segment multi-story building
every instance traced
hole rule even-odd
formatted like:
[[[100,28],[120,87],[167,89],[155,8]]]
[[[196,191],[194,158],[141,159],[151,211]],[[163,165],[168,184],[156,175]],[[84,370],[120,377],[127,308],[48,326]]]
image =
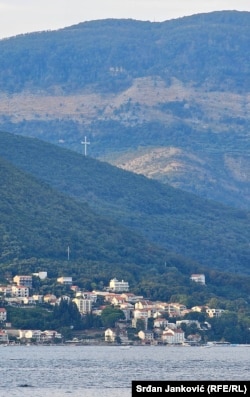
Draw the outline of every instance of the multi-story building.
[[[13,297],[29,297],[29,288],[25,286],[19,285],[21,286],[18,286],[12,285],[12,293],[11,293]]]
[[[168,313],[170,317],[177,317],[182,316],[186,313],[187,309],[185,305],[178,303],[169,303],[166,308],[166,312]]]
[[[163,331],[162,336],[163,343],[164,342],[168,344],[180,344],[184,343],[185,339],[185,335],[183,330],[179,328],[175,329],[173,329],[167,328],[167,329]]]
[[[153,331],[147,330],[142,330],[138,332],[138,337],[145,343],[152,343],[154,340],[154,335]]]
[[[19,338],[22,339],[26,339],[28,340],[35,339],[37,343],[41,341],[41,337],[42,331],[40,330],[19,330]]]
[[[18,286],[26,286],[24,287],[32,288],[32,276],[22,275],[17,275],[13,278],[13,282]]]
[[[90,313],[92,310],[92,300],[90,299],[86,299],[81,297],[77,297],[73,299],[73,301],[76,305],[80,313],[83,314]]]
[[[119,281],[115,278],[113,279],[111,279],[109,285],[109,290],[113,291],[114,292],[128,292],[129,290],[129,283],[124,281],[125,280]]]
[[[217,318],[221,316],[225,311],[226,310],[220,309],[212,309],[208,308],[207,310],[206,308],[206,312],[210,318],[214,318],[215,317]]]

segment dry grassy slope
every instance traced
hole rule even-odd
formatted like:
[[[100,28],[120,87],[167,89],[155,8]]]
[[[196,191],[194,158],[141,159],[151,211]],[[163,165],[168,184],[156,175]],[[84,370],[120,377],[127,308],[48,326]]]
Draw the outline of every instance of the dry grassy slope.
[[[122,120],[126,123],[132,121],[140,122],[144,120],[163,120],[167,121],[172,117],[171,114],[156,109],[159,104],[176,101],[187,101],[186,107],[196,104],[203,110],[206,115],[206,120],[202,120],[203,126],[206,121],[210,124],[214,123],[219,130],[218,121],[220,119],[220,126],[224,125],[220,118],[229,117],[249,117],[250,109],[250,94],[236,94],[228,92],[210,92],[203,88],[196,88],[191,85],[185,85],[173,78],[172,84],[167,87],[162,80],[155,78],[140,78],[135,80],[133,85],[127,90],[116,95],[115,94],[105,95],[93,92],[88,89],[76,95],[48,94],[44,92],[38,93],[23,92],[19,94],[10,95],[4,94],[0,95],[1,104],[0,113],[0,117],[4,115],[10,116],[12,120],[18,122],[24,119],[28,120],[35,119],[53,119],[57,117],[64,119],[73,119],[86,123],[90,122],[97,117],[100,119],[105,118],[109,118]],[[201,120],[191,119],[189,123],[201,123]],[[129,102],[131,104],[130,109],[126,106]]]
[[[198,88],[191,85],[185,85],[173,78],[171,85],[166,86],[164,82],[158,78],[141,78],[135,80],[133,85],[127,90],[118,94],[105,95],[94,92],[89,89],[76,95],[68,95],[25,92],[11,96],[1,95],[0,117],[8,115],[13,122],[19,122],[25,119],[30,120],[70,119],[86,124],[96,120],[112,119],[128,125],[135,125],[148,121],[160,121],[167,124],[178,119],[177,113],[162,109],[161,105],[176,101],[185,101],[184,108],[195,107],[199,109],[197,116],[182,116],[185,123],[196,127],[201,133],[208,128],[217,133],[233,128],[235,134],[241,133],[241,124],[234,124],[232,120],[237,118],[250,119],[250,94],[236,94],[229,92],[214,92],[206,90],[206,87]],[[209,197],[206,190],[216,191],[217,186],[221,186],[225,192],[241,195],[250,204],[249,192],[250,178],[250,157],[231,153],[225,153],[223,161],[224,175],[219,176],[213,172],[213,166],[207,153],[192,153],[176,147],[151,147],[115,157],[113,153],[104,159],[122,168],[170,183],[174,186],[193,191],[197,191]],[[216,198],[216,193],[211,196]]]
[[[249,190],[246,185],[246,191],[235,186],[235,181],[249,186],[250,182],[250,158],[246,156],[245,158],[228,154],[224,155],[224,165],[227,171],[231,176],[230,178],[218,178],[213,171],[208,165],[210,161],[209,156],[205,154],[194,154],[176,147],[168,147],[166,148],[155,148],[147,149],[121,156],[117,159],[110,161],[112,164],[129,171],[144,175],[150,178],[156,179],[164,183],[169,183],[175,187],[190,191],[196,191],[202,193],[208,197],[206,193],[208,186],[212,189],[216,189],[216,185],[219,185],[229,192],[233,192],[236,194],[242,194],[247,197]],[[249,206],[250,204],[250,199],[248,198]]]

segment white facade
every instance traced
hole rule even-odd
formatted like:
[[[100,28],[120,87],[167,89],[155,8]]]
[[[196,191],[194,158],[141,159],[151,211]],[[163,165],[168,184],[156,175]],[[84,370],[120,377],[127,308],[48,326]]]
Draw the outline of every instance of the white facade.
[[[205,285],[205,275],[203,274],[192,274],[190,278],[191,278],[191,280],[203,285]]]
[[[41,333],[41,341],[44,342],[49,342],[55,339],[62,339],[62,335],[56,331],[52,330],[46,330],[42,332]]]
[[[15,297],[29,297],[29,288],[24,286],[12,286],[12,296]]]
[[[38,342],[40,342],[41,338],[42,331],[40,330],[19,330],[19,338],[22,339],[34,339]]]
[[[111,280],[110,279],[109,288],[110,290],[116,292],[128,292],[129,290],[129,286],[128,282],[123,281],[119,281],[115,278]]]
[[[138,332],[138,336],[141,340],[151,342],[154,340],[154,333],[151,331],[144,331],[142,330]]]
[[[220,309],[210,309],[210,308],[206,310],[206,312],[210,318],[216,317],[217,318],[221,316],[225,311],[226,310]]]
[[[72,285],[72,277],[62,277],[64,276],[57,278],[57,282],[65,285]]]
[[[24,297],[22,301],[23,301],[23,304],[28,305],[36,305],[36,302],[33,297]]]
[[[25,286],[31,288],[32,288],[32,276],[20,275],[16,275],[13,279],[14,283],[15,283],[19,286]]]
[[[113,330],[109,328],[105,330],[105,342],[115,342],[116,336],[115,330],[114,332]]]
[[[154,321],[154,327],[158,328],[162,328],[162,327],[166,328],[168,324],[168,320],[164,318],[163,318],[159,317],[161,318],[156,318]]]
[[[80,313],[84,314],[89,313],[92,311],[92,300],[90,299],[86,299],[79,297],[74,299],[73,300],[73,301],[76,305]]]
[[[184,343],[185,339],[184,332],[179,328],[177,329],[166,329],[162,334],[162,339],[165,343],[172,344],[180,344]]]
[[[45,280],[47,277],[47,272],[45,271],[41,271],[37,273],[33,273],[34,276],[38,277],[42,280]]]

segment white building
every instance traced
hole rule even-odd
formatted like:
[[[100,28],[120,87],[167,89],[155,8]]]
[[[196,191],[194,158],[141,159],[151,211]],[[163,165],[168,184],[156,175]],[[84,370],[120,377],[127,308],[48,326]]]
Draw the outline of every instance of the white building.
[[[62,338],[62,334],[57,332],[58,331],[50,330],[46,330],[41,333],[41,342],[50,342],[56,339],[59,340],[63,339]]]
[[[19,339],[25,339],[29,340],[34,339],[38,342],[42,341],[41,340],[41,336],[42,332],[41,330],[19,330]]]
[[[203,285],[205,285],[205,275],[203,274],[192,274],[190,278],[191,280]]]
[[[40,280],[45,280],[47,277],[47,272],[45,271],[41,271],[37,273],[33,273],[33,275],[40,278]]]
[[[88,292],[81,291],[77,291],[75,295],[77,299],[78,298],[81,298],[88,299],[92,301],[92,303],[96,303],[97,299],[97,295],[96,293],[87,291]]]
[[[142,341],[146,343],[148,342],[150,343],[154,341],[154,335],[153,331],[146,330],[142,330],[138,332],[138,336]]]
[[[109,328],[105,330],[105,342],[115,342],[116,338],[116,332],[110,328]]]
[[[62,277],[64,276],[57,278],[57,282],[64,285],[70,285],[71,287],[72,283],[72,277]]]
[[[13,282],[17,284],[17,286],[23,286],[27,287],[32,288],[32,276],[22,275],[17,275],[13,278]]]
[[[14,297],[29,297],[29,288],[24,286],[16,286],[12,285],[12,291],[11,295]]]
[[[206,312],[210,318],[214,318],[215,317],[217,318],[221,316],[225,311],[226,310],[220,309],[212,309],[208,308],[207,310],[206,308]]]
[[[126,301],[133,304],[141,300],[143,300],[143,296],[139,296],[135,295],[132,293],[123,293],[122,292],[121,297],[125,298]]]
[[[23,304],[28,305],[36,305],[36,302],[34,298],[32,297],[24,297],[22,300]]]
[[[154,322],[154,327],[157,328],[166,328],[168,324],[168,320],[164,318],[160,317],[159,317],[155,319]]]
[[[115,278],[113,279],[111,279],[109,285],[109,290],[113,291],[114,292],[128,292],[129,290],[129,283],[122,280],[123,281],[119,281]]]
[[[163,331],[162,336],[163,343],[164,342],[168,344],[180,344],[184,343],[185,339],[185,336],[183,330],[179,328],[175,329],[171,329],[167,328],[167,329]]]
[[[92,300],[90,299],[86,299],[81,297],[77,297],[72,300],[76,305],[80,313],[83,314],[90,313],[92,310]]]
[[[36,294],[31,296],[33,297],[33,298],[36,303],[42,303],[43,301],[43,295]]]

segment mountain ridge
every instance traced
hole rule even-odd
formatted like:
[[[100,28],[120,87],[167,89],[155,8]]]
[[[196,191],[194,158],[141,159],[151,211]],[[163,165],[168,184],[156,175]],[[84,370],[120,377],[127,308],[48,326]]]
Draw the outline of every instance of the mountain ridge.
[[[220,11],[161,22],[110,19],[86,22],[55,31],[41,32],[23,35],[0,41],[0,86],[1,92],[0,129],[26,136],[32,136],[82,153],[81,142],[86,135],[91,142],[87,150],[91,156],[134,172],[138,172],[206,198],[218,201],[230,206],[250,210],[250,148],[249,129],[250,99],[249,60],[250,12]],[[172,147],[175,151],[170,158],[167,154]]]
[[[88,157],[67,149],[41,141],[36,138],[28,138],[8,133],[0,132],[0,156],[12,164],[40,180],[62,194],[82,205],[88,202],[88,207],[102,218],[108,218],[120,226],[131,230],[159,248],[173,252],[186,258],[192,262],[197,262],[202,265],[223,271],[227,270],[233,273],[249,273],[249,248],[248,243],[249,233],[249,212],[224,206],[219,203],[202,199],[193,194],[172,187],[136,174],[123,170],[104,162]]]
[[[149,298],[168,300],[187,299],[190,305],[204,302],[216,297],[224,302],[247,297],[249,293],[249,267],[235,269],[221,266],[205,266],[168,250],[142,236],[140,228],[124,227],[117,220],[114,209],[112,218],[112,211],[106,212],[107,204],[103,212],[104,216],[92,210],[92,199],[99,189],[99,196],[106,192],[106,201],[110,196],[110,188],[116,188],[114,202],[109,205],[114,208],[116,200],[120,201],[124,190],[118,195],[119,187],[116,179],[126,175],[128,184],[132,186],[143,180],[148,183],[147,178],[134,175],[93,159],[89,159],[78,154],[35,139],[26,138],[7,134],[12,139],[17,139],[14,152],[9,144],[9,151],[5,157],[0,157],[0,280],[4,282],[17,274],[31,274],[46,270],[52,283],[56,288],[56,279],[60,276],[71,276],[80,287],[89,290],[94,286],[101,289],[110,282],[110,277],[127,280],[134,292]],[[73,174],[82,172],[85,180],[91,169],[93,169],[86,187],[87,192],[93,184],[92,179],[95,175],[99,179],[96,187],[86,201],[86,197],[76,200],[77,192],[69,192],[69,183]],[[26,168],[33,157],[39,159],[37,163],[38,170],[44,161],[43,177],[36,175],[33,168],[23,172],[24,165],[13,166],[13,158],[26,159]],[[56,181],[58,177],[56,162],[59,168],[64,164],[61,175],[68,169],[68,178],[58,182],[64,184],[64,192],[60,192],[59,186],[48,179],[47,169]],[[191,273],[205,273],[207,284],[206,288],[190,281]],[[144,187],[140,187],[139,191],[132,191],[138,198],[130,204],[131,217],[136,217],[134,206],[141,203],[139,192]],[[103,188],[99,183],[105,179],[107,169],[110,173]],[[149,181],[151,188],[155,185],[158,189],[161,184],[156,181]],[[150,207],[140,211],[140,217],[144,216],[145,211],[153,211]],[[66,160],[58,162],[55,153]],[[2,147],[4,133],[0,133]],[[117,175],[111,187],[108,180],[113,180]],[[234,262],[239,253],[235,250]],[[159,203],[154,203],[159,212]],[[162,185],[163,191],[166,193],[166,186]],[[247,216],[243,210],[241,217]],[[239,225],[234,224],[235,232]],[[231,245],[234,250],[234,243],[231,239]],[[120,204],[118,212],[123,210]],[[231,236],[237,240],[237,234]],[[150,212],[150,219],[155,214]],[[28,146],[28,140],[33,150]],[[176,190],[170,187],[172,193]],[[210,211],[210,216],[216,215]],[[49,287],[44,285],[44,291]],[[54,160],[50,166],[50,160]]]

